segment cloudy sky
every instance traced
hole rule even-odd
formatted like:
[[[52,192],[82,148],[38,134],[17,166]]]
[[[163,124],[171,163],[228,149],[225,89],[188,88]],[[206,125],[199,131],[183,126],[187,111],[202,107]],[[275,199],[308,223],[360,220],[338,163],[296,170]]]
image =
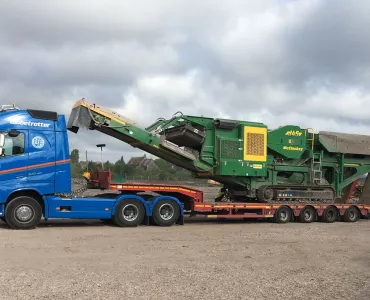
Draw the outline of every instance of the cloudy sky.
[[[370,1],[282,0],[236,0],[214,1],[208,0],[104,1],[88,0],[40,1],[0,0],[0,104],[16,103],[19,107],[55,110],[68,116],[75,100],[85,97],[89,101],[119,111],[143,126],[149,125],[159,117],[170,117],[179,110],[187,114],[265,122],[271,128],[281,125],[293,124],[320,130],[329,130],[370,135],[370,52],[369,19]],[[99,160],[100,156],[95,146],[99,142],[106,142],[105,158],[114,161],[122,155],[126,158],[142,153],[129,146],[97,132],[80,131],[78,135],[70,134],[70,147],[89,152],[89,159]]]

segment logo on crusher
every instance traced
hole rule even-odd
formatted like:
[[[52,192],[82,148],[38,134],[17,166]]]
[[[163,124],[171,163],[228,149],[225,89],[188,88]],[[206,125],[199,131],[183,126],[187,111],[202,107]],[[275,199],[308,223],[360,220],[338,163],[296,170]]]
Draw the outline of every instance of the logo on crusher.
[[[44,147],[45,143],[44,139],[43,138],[39,136],[35,136],[32,140],[32,144],[34,148],[40,149]]]
[[[289,130],[291,131],[287,131],[285,135],[290,136],[301,136],[302,134],[302,132],[298,130],[294,131],[295,130]]]
[[[283,149],[283,150],[294,151],[303,151],[303,148],[299,147],[284,146]]]

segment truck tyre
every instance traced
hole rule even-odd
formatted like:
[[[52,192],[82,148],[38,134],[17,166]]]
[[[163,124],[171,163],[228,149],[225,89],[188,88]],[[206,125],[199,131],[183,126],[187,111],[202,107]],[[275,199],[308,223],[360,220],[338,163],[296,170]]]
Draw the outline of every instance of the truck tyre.
[[[324,211],[321,217],[321,220],[324,222],[328,223],[332,223],[336,221],[337,217],[337,209],[332,206],[328,206]]]
[[[358,211],[355,207],[351,206],[345,212],[343,218],[345,222],[354,222],[358,221],[359,217],[359,215]]]
[[[153,221],[159,226],[170,226],[174,224],[175,223],[179,217],[180,211],[178,204],[174,201],[170,200],[161,200],[154,206],[153,213],[152,218],[153,216]]]
[[[145,216],[145,209],[143,205],[139,200],[131,199],[127,199],[120,202],[116,208],[115,213],[112,218],[113,223],[121,227],[135,227],[141,224]]]
[[[302,209],[300,214],[299,217],[300,222],[305,223],[310,223],[314,221],[316,216],[316,212],[315,209],[309,206],[307,206]]]
[[[39,223],[41,219],[42,215],[42,209],[40,205],[34,198],[26,196],[22,196],[15,198],[9,202],[6,206],[5,211],[5,216],[7,223],[11,228],[15,229],[26,230],[35,228]]]
[[[292,217],[291,211],[288,207],[284,206],[281,206],[275,213],[274,218],[276,223],[288,223],[291,219],[291,215]]]

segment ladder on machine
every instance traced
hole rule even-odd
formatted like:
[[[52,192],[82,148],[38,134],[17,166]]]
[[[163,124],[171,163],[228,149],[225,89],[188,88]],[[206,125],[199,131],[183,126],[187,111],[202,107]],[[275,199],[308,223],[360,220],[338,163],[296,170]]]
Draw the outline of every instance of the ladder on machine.
[[[306,136],[311,133],[312,137],[307,139],[311,144],[312,151],[313,155],[311,162],[311,182],[314,183],[322,183],[322,152],[316,153],[314,152],[315,134],[313,128],[307,128],[306,133],[305,131]]]
[[[311,160],[312,179],[313,183],[321,183],[322,181],[322,153],[313,153],[312,162]]]

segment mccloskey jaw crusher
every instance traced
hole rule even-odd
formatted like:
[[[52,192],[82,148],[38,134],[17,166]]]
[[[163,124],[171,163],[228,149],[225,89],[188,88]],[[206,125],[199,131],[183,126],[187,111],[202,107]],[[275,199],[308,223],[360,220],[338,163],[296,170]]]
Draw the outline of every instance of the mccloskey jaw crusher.
[[[228,201],[261,202],[267,203],[296,202],[331,203],[338,202],[346,196],[346,192],[353,182],[370,172],[370,136],[328,132],[320,132],[316,134],[310,129],[303,129],[298,126],[289,125],[270,130],[265,124],[245,121],[219,119],[185,115],[178,113],[169,119],[160,118],[153,124],[144,129],[118,113],[81,99],[77,101],[71,113],[68,123],[68,129],[76,133],[80,127],[99,131],[168,161],[193,173],[195,177],[212,179],[223,184],[222,197]]]

